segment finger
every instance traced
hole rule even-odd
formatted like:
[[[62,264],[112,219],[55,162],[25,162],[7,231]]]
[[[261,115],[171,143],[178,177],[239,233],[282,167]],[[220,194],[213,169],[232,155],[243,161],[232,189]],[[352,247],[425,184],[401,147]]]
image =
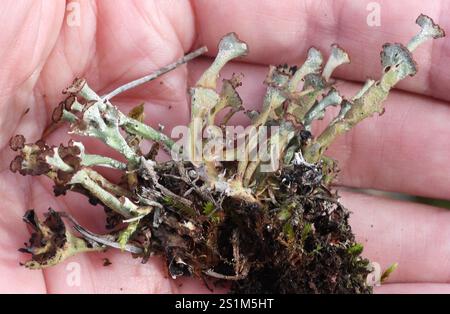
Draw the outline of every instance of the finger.
[[[398,267],[388,279],[388,283],[416,283],[420,282],[435,283],[450,283],[450,211],[445,209],[432,207],[415,203],[399,201],[349,192],[342,192],[342,202],[352,213],[350,217],[350,223],[358,241],[364,245],[363,255],[373,262],[380,264],[381,268],[385,269],[397,261]]]
[[[133,259],[129,253],[123,253],[119,251],[112,251],[105,253],[87,253],[73,257],[66,261],[51,268],[45,270],[45,275],[47,287],[49,293],[93,293],[97,294],[116,293],[143,293],[147,294],[166,293],[172,293],[174,288],[172,280],[168,278],[164,271],[164,266],[160,258],[156,257],[149,260],[146,264],[142,264],[139,259]],[[111,264],[108,266],[104,266],[105,257]]]
[[[368,77],[378,78],[380,74],[379,50],[385,42],[397,42],[406,43],[420,28],[413,24],[419,13],[427,14],[445,29],[450,30],[450,18],[445,14],[450,8],[450,3],[442,0],[429,3],[418,0],[406,1],[379,1],[380,26],[369,26],[367,20],[374,2],[369,0],[361,1],[300,1],[294,0],[281,3],[269,1],[245,2],[234,0],[218,5],[218,1],[194,1],[198,35],[197,44],[207,44],[213,54],[219,38],[229,32],[235,32],[249,44],[250,52],[246,60],[250,62],[273,64],[287,63],[298,64],[304,60],[308,48],[313,45],[327,54],[332,43],[337,43],[349,52],[352,63],[337,70],[337,77],[353,80],[364,80]],[[415,57],[419,62],[419,74],[413,79],[409,79],[399,84],[399,88],[435,96],[446,100],[450,99],[447,88],[450,83],[450,74],[444,65],[450,63],[450,41],[448,37],[425,44],[415,52]]]
[[[0,38],[0,60],[2,60],[0,75],[0,151],[6,145],[26,110],[38,102],[37,96],[33,94],[32,90],[38,79],[41,70],[57,38],[57,31],[64,15],[64,1],[33,1],[27,2],[3,1],[0,16],[0,24],[2,31]]]
[[[385,284],[378,287],[375,287],[374,292],[378,294],[446,294],[450,293],[450,284],[423,283],[413,283],[403,284]]]
[[[360,123],[350,131],[339,137],[326,154],[336,159],[341,170],[338,176],[338,184],[357,187],[378,189],[437,198],[449,198],[448,191],[450,184],[449,168],[450,160],[450,123],[450,108],[444,102],[398,91],[392,91],[385,104],[386,112],[381,116],[374,116]],[[267,70],[267,66],[241,63],[231,63],[224,70],[220,77],[229,78],[234,73],[244,73],[243,84],[238,90],[246,108],[260,110],[266,87],[263,83]],[[190,85],[194,83],[210,62],[207,58],[193,62],[190,66]],[[340,108],[330,108],[324,119],[313,125],[314,134],[318,135],[337,113]],[[354,83],[338,82],[337,86],[344,96],[350,97],[362,86]],[[238,125],[247,125],[250,121],[242,114],[232,122]]]

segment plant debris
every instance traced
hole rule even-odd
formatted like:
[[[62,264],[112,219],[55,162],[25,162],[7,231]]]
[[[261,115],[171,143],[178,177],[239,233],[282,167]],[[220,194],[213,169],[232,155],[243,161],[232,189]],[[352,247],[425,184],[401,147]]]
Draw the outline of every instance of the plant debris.
[[[224,80],[220,91],[217,90],[219,73],[226,63],[248,53],[248,46],[232,32],[221,39],[216,59],[190,90],[192,110],[191,120],[182,143],[143,123],[144,109],[141,104],[126,115],[111,103],[111,99],[122,92],[154,79],[205,52],[205,46],[154,73],[124,85],[102,97],[91,89],[85,79],[77,79],[64,92],[68,97],[53,110],[52,124],[69,123],[71,134],[96,138],[123,156],[122,161],[109,157],[87,153],[82,142],[70,141],[65,145],[53,146],[41,140],[28,144],[23,135],[15,135],[10,142],[10,148],[19,153],[11,163],[11,171],[26,175],[44,175],[54,182],[54,194],[59,197],[71,191],[85,195],[90,203],[103,206],[106,216],[105,224],[109,232],[99,235],[83,228],[71,215],[50,209],[44,221],[40,221],[33,210],[28,210],[23,219],[31,228],[31,239],[21,251],[32,255],[25,267],[36,269],[55,265],[78,253],[113,248],[129,252],[144,263],[153,255],[164,257],[170,277],[190,276],[232,281],[231,293],[370,293],[373,289],[365,280],[372,270],[369,261],[361,256],[364,247],[356,242],[348,221],[349,211],[338,202],[338,195],[329,188],[337,172],[337,163],[323,154],[338,135],[348,131],[362,120],[384,110],[383,103],[392,87],[402,79],[416,74],[417,66],[411,52],[427,39],[443,37],[444,31],[426,15],[420,15],[416,22],[422,29],[406,46],[398,43],[383,45],[381,54],[382,76],[378,81],[370,79],[352,99],[345,99],[333,85],[332,74],[336,68],[350,62],[348,54],[336,44],[332,44],[330,56],[322,68],[323,56],[316,48],[310,48],[305,61],[300,67],[284,65],[270,66],[265,82],[267,90],[260,112],[246,112],[251,122],[251,130],[233,138],[223,137],[229,119],[245,107],[237,91],[242,79],[236,75]],[[311,132],[311,125],[323,116],[329,106],[340,106],[340,111],[323,132],[315,136]],[[116,168],[124,174],[119,182],[110,182],[95,169],[100,167]],[[160,148],[171,154],[172,160],[158,163],[155,159]],[[139,144],[144,141],[154,142],[150,152],[144,152]],[[383,274],[383,280],[396,268],[395,264]],[[222,121],[218,121],[218,112],[227,111]],[[107,258],[103,260],[105,266],[111,264]],[[71,213],[77,213],[74,204]]]
[[[104,258],[102,259],[103,261],[103,266],[107,267],[108,266],[112,265],[112,263],[108,258]]]

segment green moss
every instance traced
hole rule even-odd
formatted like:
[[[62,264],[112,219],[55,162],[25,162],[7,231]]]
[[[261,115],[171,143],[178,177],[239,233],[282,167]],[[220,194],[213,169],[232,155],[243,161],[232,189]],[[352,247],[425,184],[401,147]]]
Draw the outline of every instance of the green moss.
[[[216,208],[213,203],[209,201],[210,202],[206,202],[203,206],[203,214],[209,217],[210,220],[215,223],[219,223],[221,221],[221,217],[219,213],[216,210]]]
[[[190,217],[194,217],[198,215],[197,214],[194,208],[189,207],[179,202],[177,202],[172,198],[168,196],[164,196],[162,200],[163,204],[173,207],[178,210],[182,212],[185,216],[186,215]]]
[[[131,237],[135,232],[137,229],[139,225],[139,221],[132,221],[134,222],[130,222],[126,228],[124,230],[120,232],[118,237],[118,241],[122,250],[124,250],[126,245]]]
[[[359,256],[363,251],[363,245],[359,243],[356,243],[347,249],[348,253],[356,257],[357,256]]]
[[[310,223],[306,223],[302,231],[301,238],[300,242],[301,240],[302,246],[305,242],[305,241],[310,234],[311,234],[313,230],[312,229],[312,224]]]
[[[398,263],[394,263],[388,267],[383,273],[380,280],[382,284],[384,282],[385,282],[392,273],[397,269],[398,265]]]

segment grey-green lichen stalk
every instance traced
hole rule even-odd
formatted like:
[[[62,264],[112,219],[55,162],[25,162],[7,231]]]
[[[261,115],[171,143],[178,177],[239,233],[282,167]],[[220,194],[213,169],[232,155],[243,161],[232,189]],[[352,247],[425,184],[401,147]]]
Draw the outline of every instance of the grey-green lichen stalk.
[[[415,22],[421,27],[421,31],[415,36],[410,41],[406,46],[397,43],[393,44],[385,44],[381,53],[381,60],[383,73],[381,79],[376,81],[370,79],[351,101],[345,101],[341,107],[341,111],[336,119],[314,140],[304,149],[304,155],[307,160],[311,162],[315,162],[319,161],[323,153],[335,139],[339,135],[349,130],[358,123],[364,119],[371,116],[375,113],[381,114],[384,109],[383,103],[386,99],[391,89],[401,80],[409,76],[414,76],[417,71],[417,66],[412,56],[412,52],[421,44],[430,39],[443,37],[446,33],[428,17],[424,15],[420,15]]]

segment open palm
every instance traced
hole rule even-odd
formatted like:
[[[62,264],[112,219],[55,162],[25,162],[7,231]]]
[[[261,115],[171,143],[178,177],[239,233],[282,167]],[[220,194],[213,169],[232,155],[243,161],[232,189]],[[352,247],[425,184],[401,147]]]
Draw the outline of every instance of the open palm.
[[[412,23],[419,12],[429,15],[445,29],[450,30],[450,18],[441,13],[449,10],[445,1],[424,2],[417,0],[380,2],[381,26],[370,27],[366,22],[367,10],[365,1],[226,1],[81,1],[68,12],[65,1],[10,1],[1,2],[0,18],[2,29],[0,37],[0,170],[0,292],[206,292],[203,283],[193,280],[169,280],[160,259],[154,258],[144,265],[119,252],[96,253],[77,256],[58,266],[40,271],[30,271],[18,265],[24,257],[16,251],[29,236],[21,217],[27,208],[36,208],[40,213],[49,207],[70,212],[88,229],[102,232],[102,210],[89,205],[85,198],[72,193],[63,198],[54,198],[49,181],[39,177],[22,177],[9,172],[9,162],[14,155],[8,148],[9,137],[20,132],[30,141],[39,140],[49,122],[52,109],[62,98],[61,91],[77,76],[86,77],[91,87],[104,94],[121,84],[151,72],[171,62],[201,44],[207,45],[212,56],[220,36],[233,31],[249,44],[251,54],[239,63],[229,64],[222,73],[226,77],[235,72],[243,72],[245,76],[240,92],[246,106],[253,109],[262,102],[267,64],[300,64],[311,44],[325,52],[336,41],[350,53],[352,64],[337,72],[340,88],[350,96],[367,76],[379,77],[378,51],[385,41],[406,42],[416,31]],[[366,120],[332,146],[329,154],[340,162],[341,172],[338,185],[369,188],[440,198],[450,198],[450,98],[446,87],[450,85],[450,41],[445,38],[417,49],[419,74],[398,86],[387,101],[385,115]],[[365,244],[365,255],[383,267],[398,261],[399,267],[387,284],[375,290],[383,292],[450,292],[450,212],[443,209],[342,191],[342,202],[354,212],[351,223],[359,241]],[[154,126],[161,122],[169,134],[172,126],[189,123],[189,111],[186,90],[211,60],[204,57],[113,100],[124,112],[144,101],[146,105],[146,122]],[[46,139],[51,143],[67,142],[66,129],[60,128]],[[98,154],[103,148],[94,141],[88,141],[87,150]],[[78,264],[81,280],[75,283],[67,279]],[[113,264],[107,267],[101,266],[106,256]],[[79,23],[72,15],[77,13],[80,18]]]

